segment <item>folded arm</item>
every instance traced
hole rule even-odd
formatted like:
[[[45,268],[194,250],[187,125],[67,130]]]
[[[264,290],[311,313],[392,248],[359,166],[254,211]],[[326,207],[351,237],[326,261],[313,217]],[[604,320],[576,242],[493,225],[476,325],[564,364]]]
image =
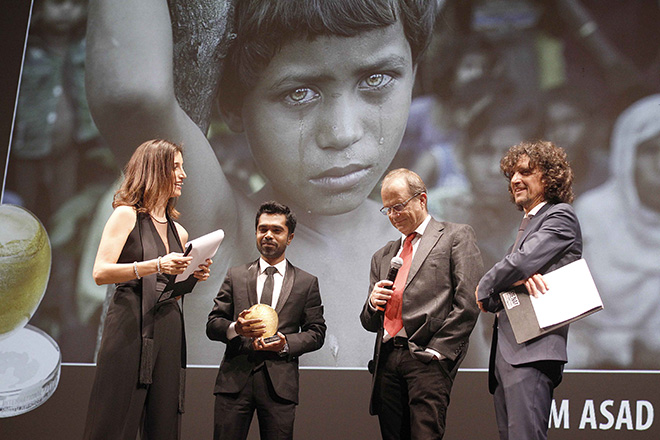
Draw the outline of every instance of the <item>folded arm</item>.
[[[480,280],[478,290],[478,299],[487,311],[494,312],[501,308],[499,293],[511,287],[518,282],[524,282],[537,273],[543,273],[547,267],[575,243],[579,229],[578,220],[572,208],[556,208],[545,217],[539,229],[529,234],[520,249],[515,250],[493,266]]]

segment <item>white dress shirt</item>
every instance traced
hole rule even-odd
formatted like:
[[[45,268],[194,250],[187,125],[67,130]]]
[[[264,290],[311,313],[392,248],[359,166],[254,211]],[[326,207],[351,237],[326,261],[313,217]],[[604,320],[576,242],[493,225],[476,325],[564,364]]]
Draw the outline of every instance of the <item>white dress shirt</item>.
[[[268,304],[274,309],[280,296],[287,265],[287,260],[285,259],[273,266],[278,270],[274,275],[273,297],[272,295],[273,304]],[[259,260],[259,271],[256,288],[257,292],[257,300],[260,301],[265,281],[267,277],[265,272],[266,268],[272,266],[261,257]],[[227,332],[227,338],[232,339],[238,335],[235,329],[236,322],[232,322],[229,326]]]

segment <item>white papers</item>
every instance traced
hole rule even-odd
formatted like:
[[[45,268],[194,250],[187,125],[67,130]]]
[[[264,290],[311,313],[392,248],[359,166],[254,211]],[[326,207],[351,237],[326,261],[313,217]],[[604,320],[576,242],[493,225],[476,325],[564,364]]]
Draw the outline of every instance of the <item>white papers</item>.
[[[569,321],[593,311],[602,309],[603,305],[592,277],[585,260],[581,259],[543,275],[550,289],[537,297],[530,296],[531,300],[540,328],[545,328]]]
[[[220,229],[204,235],[186,243],[186,249],[191,245],[191,250],[188,256],[192,256],[193,258],[190,264],[183,273],[176,276],[175,282],[185,281],[195,270],[198,270],[199,265],[205,263],[207,259],[212,258],[218,250],[219,246],[224,238],[224,231]]]

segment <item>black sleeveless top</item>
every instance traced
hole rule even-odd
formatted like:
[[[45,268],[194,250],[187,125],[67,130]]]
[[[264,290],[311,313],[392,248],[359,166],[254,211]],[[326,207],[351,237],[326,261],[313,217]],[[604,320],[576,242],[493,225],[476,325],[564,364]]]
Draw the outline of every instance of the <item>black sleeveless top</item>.
[[[161,292],[169,280],[170,275],[160,274],[151,274],[143,277],[139,280],[135,279],[128,282],[116,284],[117,289],[129,289],[141,296],[141,309],[142,321],[141,325],[142,337],[142,347],[140,359],[140,384],[152,384],[153,354],[153,334],[155,310],[158,306],[157,302]],[[151,260],[165,255],[167,251],[164,244],[153,223],[149,214],[137,212],[137,217],[135,226],[129,235],[117,262],[131,264],[136,261],[142,261]],[[168,225],[167,234],[170,252],[182,252],[183,248],[173,220],[167,215]],[[185,347],[182,351],[182,367],[185,367]]]

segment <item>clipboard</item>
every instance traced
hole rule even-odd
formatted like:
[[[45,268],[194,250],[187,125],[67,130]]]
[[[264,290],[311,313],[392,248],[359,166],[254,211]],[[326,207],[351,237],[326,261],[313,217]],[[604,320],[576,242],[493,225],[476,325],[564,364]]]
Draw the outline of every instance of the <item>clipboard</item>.
[[[169,281],[160,295],[158,301],[160,303],[170,299],[185,295],[191,292],[196,284],[198,280],[194,277],[193,272],[198,269],[199,265],[205,263],[206,259],[213,258],[224,238],[224,232],[221,228],[217,230],[199,237],[186,243],[185,248],[184,256],[192,256],[192,261],[183,273],[178,275],[169,277]]]
[[[586,317],[603,309],[603,304],[585,260],[580,259],[555,270],[543,275],[550,289],[538,299],[529,295],[524,285],[518,286],[508,291],[501,292],[500,296],[504,309],[511,324],[517,343],[521,344],[542,335]]]

